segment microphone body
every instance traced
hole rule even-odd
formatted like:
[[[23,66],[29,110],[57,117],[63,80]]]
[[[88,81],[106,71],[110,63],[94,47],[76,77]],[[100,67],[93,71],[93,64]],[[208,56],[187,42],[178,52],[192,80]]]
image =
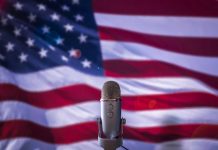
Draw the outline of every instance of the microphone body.
[[[121,100],[119,99],[109,100],[111,99],[104,100],[106,99],[101,99],[101,113],[102,127],[103,133],[107,138],[112,139],[118,137],[120,135],[120,131],[121,115]]]
[[[106,150],[115,150],[119,147],[122,146],[122,132],[123,134],[122,124],[125,124],[125,119],[121,118],[121,97],[119,84],[113,81],[109,81],[105,83],[104,83],[101,95],[101,101],[100,99],[101,107],[101,116],[98,120],[98,126],[99,130],[98,141],[101,147],[102,147]]]

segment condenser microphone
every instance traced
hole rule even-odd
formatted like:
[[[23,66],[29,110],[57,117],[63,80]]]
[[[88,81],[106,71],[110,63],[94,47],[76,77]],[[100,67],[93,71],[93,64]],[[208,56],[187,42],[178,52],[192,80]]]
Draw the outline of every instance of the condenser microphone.
[[[112,81],[107,81],[103,86],[100,103],[101,103],[101,113],[102,127],[103,133],[107,138],[112,139],[118,137],[120,133],[121,112],[121,103],[120,92],[120,88],[118,84],[116,82]]]
[[[105,82],[102,89],[100,102],[101,110],[101,116],[102,117],[98,118],[99,132],[98,141],[100,145],[101,146],[106,150],[114,150],[120,146],[122,146],[122,124],[126,123],[125,122],[125,119],[121,118],[121,93],[119,84],[113,81],[109,81]]]

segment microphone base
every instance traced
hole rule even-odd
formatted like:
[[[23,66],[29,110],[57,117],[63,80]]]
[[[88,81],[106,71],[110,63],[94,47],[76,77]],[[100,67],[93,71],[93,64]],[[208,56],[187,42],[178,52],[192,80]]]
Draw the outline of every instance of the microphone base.
[[[122,133],[123,135],[123,126],[126,122],[127,121],[123,118],[121,118],[120,131],[120,135],[118,137],[110,139],[111,138],[107,138],[103,136],[102,125],[101,118],[97,118],[98,127],[99,131],[98,140],[99,145],[105,149],[103,150],[117,150],[115,149],[121,146],[122,146],[123,142]]]
[[[122,138],[121,137],[119,138],[109,139],[98,137],[98,142],[100,146],[104,148],[104,150],[117,150],[115,149],[119,147],[122,146],[123,142],[122,143]]]

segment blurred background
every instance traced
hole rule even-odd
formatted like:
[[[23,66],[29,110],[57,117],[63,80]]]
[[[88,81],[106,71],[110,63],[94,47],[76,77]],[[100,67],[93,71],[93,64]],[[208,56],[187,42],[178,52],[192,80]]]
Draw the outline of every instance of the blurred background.
[[[79,150],[96,150],[101,149],[97,142],[98,133],[96,119],[100,114],[100,92],[104,82],[110,80],[120,83],[122,96],[122,115],[127,121],[124,130],[124,146],[131,150],[218,150],[218,144],[218,89],[218,0],[212,0],[91,0],[0,0],[0,150],[68,150],[72,149]]]

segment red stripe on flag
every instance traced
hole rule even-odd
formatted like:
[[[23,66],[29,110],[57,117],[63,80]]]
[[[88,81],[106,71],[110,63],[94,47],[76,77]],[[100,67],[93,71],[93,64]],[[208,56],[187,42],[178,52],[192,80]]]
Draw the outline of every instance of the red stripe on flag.
[[[97,124],[94,122],[85,123],[58,128],[49,128],[41,126],[31,122],[25,121],[18,120],[14,121],[0,122],[1,135],[0,133],[0,140],[8,139],[10,138],[27,137],[37,139],[45,142],[57,144],[66,144],[93,139],[96,139],[98,135],[97,130]],[[124,126],[124,138],[132,139],[136,140],[154,142],[163,142],[180,139],[189,138],[201,138],[218,139],[218,125],[204,125],[198,124],[196,125],[176,125],[161,127],[139,128],[133,128]]]
[[[100,98],[100,91],[96,89],[86,85],[75,85],[61,88],[49,91],[41,92],[29,92],[19,88],[16,86],[9,84],[0,84],[0,101],[11,100],[16,100],[30,104],[34,106],[35,106],[43,108],[53,108],[65,106],[88,101],[98,99]]]
[[[50,109],[53,108],[60,108],[64,106],[72,105],[93,100],[98,101],[100,98],[100,91],[84,85],[67,87],[45,92],[28,92],[18,88],[13,85],[4,84],[6,85],[0,85],[0,102],[5,102],[10,100],[23,102],[40,108]],[[146,95],[126,96],[122,96],[122,108],[128,110],[146,110],[165,109],[169,109],[189,107],[218,107],[218,97],[210,94],[197,92],[184,92],[180,93],[176,93],[157,95]],[[78,92],[82,89],[84,94]],[[78,96],[74,93],[79,93]],[[89,98],[86,97],[89,95]]]
[[[100,38],[104,40],[122,41],[133,42],[139,43],[159,48],[163,50],[181,53],[188,54],[198,55],[203,56],[218,56],[218,39],[216,38],[204,38],[178,37],[162,36],[145,34],[128,31],[124,30],[100,26],[99,28],[100,32]]]
[[[211,94],[197,92],[193,92],[187,93],[189,92],[185,92],[181,93],[176,93],[159,95],[141,96],[133,96],[123,97],[122,100],[122,106],[124,109],[131,110],[149,110],[168,109],[182,108],[193,107],[218,107],[218,96],[211,95]]]
[[[218,77],[216,77],[200,73],[193,71],[171,64],[163,62],[155,61],[140,61],[120,60],[105,60],[104,63],[105,73],[107,76],[119,78],[120,77],[148,77],[146,78],[153,77],[188,77],[195,78],[201,81],[214,88],[218,89]]]
[[[218,4],[216,0],[163,0],[165,1],[159,0],[136,0],[138,1],[132,0],[104,0],[98,1],[100,0],[94,0],[93,3],[94,11],[104,13],[122,14],[139,15],[154,15],[185,16],[198,16],[213,17],[217,17],[218,15]]]

